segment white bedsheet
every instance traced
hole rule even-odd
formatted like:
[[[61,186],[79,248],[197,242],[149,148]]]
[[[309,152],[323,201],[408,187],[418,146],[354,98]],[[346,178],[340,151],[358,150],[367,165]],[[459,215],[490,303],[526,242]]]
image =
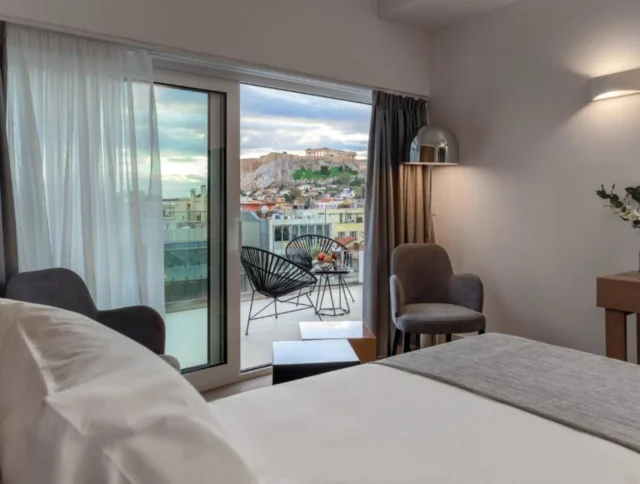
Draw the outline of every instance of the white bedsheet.
[[[224,432],[257,476],[261,484],[410,484],[486,483],[491,484],[595,484],[640,483],[640,455],[617,445],[445,384],[378,365],[366,365],[287,384],[246,393],[211,403],[212,410],[222,424]]]

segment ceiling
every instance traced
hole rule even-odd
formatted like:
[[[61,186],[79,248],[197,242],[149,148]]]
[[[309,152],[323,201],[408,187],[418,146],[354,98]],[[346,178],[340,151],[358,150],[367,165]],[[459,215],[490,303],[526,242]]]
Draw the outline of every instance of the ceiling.
[[[461,19],[493,10],[515,2],[517,0],[378,0],[378,12],[380,17],[401,24],[424,30],[432,30],[449,26]]]

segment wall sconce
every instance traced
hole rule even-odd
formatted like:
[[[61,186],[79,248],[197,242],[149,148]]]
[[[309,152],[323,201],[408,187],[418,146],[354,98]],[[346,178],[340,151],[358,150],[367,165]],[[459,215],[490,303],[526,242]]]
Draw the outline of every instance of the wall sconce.
[[[459,164],[459,147],[457,139],[451,130],[447,128],[427,125],[420,128],[412,138],[409,150],[409,161],[404,163],[405,165],[424,166],[428,167],[429,188],[427,204],[427,213],[432,217],[432,170],[434,166],[454,166]],[[430,222],[428,232],[429,240],[431,240],[432,225]]]
[[[637,94],[640,94],[640,69],[626,71],[612,74],[595,78],[590,81],[590,93],[592,101],[596,101]]]

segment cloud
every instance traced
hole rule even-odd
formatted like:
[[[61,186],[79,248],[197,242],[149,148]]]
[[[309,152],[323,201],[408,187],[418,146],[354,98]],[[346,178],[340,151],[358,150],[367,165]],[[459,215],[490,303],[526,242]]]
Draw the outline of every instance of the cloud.
[[[312,147],[326,147],[361,152],[366,151],[367,146],[371,107],[367,105],[315,96],[254,86],[243,85],[241,89],[241,117],[242,157],[246,157],[250,154],[265,154],[271,151],[286,151],[292,153],[303,153],[305,149]]]
[[[161,157],[187,157],[206,156],[208,147],[207,140],[208,118],[208,95],[203,92],[180,89],[162,86],[157,86],[156,91],[156,105],[158,121],[160,147]]]
[[[279,90],[247,85],[241,85],[241,158],[258,157],[273,151],[284,151],[302,155],[307,148],[327,147],[357,152],[359,158],[366,158],[371,107],[367,105]],[[197,188],[207,180],[208,94],[203,92],[162,86],[157,86],[155,91],[157,107],[164,197],[186,196],[191,188]]]

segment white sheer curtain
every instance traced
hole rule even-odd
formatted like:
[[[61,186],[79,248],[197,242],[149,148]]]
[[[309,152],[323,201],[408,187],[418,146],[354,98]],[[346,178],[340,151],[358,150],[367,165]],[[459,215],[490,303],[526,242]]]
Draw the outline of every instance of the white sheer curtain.
[[[100,308],[105,309],[144,303],[164,313],[164,269],[161,177],[151,59],[148,53],[102,42],[12,25],[7,26],[7,127],[16,212],[20,272],[61,266],[72,269],[83,277]]]

